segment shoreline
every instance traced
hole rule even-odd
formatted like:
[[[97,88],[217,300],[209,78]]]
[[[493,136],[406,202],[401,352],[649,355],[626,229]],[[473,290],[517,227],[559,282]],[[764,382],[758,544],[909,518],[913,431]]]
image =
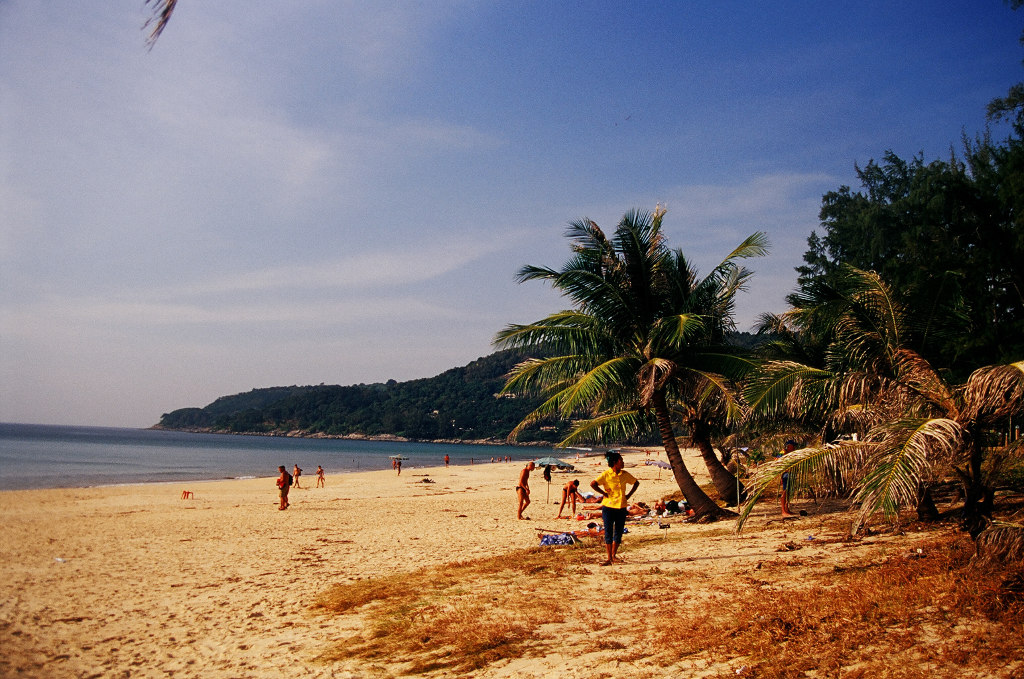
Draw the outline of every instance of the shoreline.
[[[158,424],[143,428],[149,430],[232,436],[253,436],[273,438],[294,438],[320,440],[341,440],[431,444],[525,447],[546,447],[557,448],[557,443],[548,441],[514,442],[490,438],[480,439],[418,439],[389,434],[370,435],[354,433],[350,434],[329,434],[322,432],[310,432],[305,430],[273,431],[269,432],[251,431],[236,432],[215,430],[207,427],[193,428],[168,428]]]

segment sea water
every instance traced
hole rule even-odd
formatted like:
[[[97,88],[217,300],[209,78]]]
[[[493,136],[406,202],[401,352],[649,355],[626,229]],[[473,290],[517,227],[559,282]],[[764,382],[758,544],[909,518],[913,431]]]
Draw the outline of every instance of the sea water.
[[[277,476],[277,466],[284,465],[290,473],[297,463],[311,482],[317,465],[322,465],[327,475],[358,471],[391,469],[391,456],[402,455],[404,474],[419,468],[444,465],[444,455],[449,454],[452,465],[490,463],[491,459],[508,456],[517,461],[548,454],[545,449],[483,445],[301,438],[194,433],[144,429],[17,424],[0,423],[0,490],[67,487],[263,477]]]

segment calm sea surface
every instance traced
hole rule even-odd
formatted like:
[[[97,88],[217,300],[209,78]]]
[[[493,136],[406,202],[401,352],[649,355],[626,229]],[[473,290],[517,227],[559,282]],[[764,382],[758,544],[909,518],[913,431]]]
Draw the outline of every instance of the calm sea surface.
[[[449,455],[453,464],[487,461],[492,457],[508,455],[514,460],[531,459],[547,453],[545,448],[337,440],[185,433],[159,430],[14,424],[0,423],[0,490],[68,487],[276,476],[278,465],[284,465],[290,470],[297,463],[311,479],[318,464],[323,466],[327,475],[356,471],[390,469],[392,455],[403,455],[403,471],[442,464],[445,453]]]

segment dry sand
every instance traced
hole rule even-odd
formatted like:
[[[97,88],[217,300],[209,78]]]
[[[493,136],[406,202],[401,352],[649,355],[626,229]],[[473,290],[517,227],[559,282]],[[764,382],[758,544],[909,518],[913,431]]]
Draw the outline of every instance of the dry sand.
[[[0,565],[6,592],[0,602],[0,676],[49,677],[370,677],[355,664],[326,664],[314,661],[339,636],[338,618],[310,609],[319,592],[333,584],[504,553],[538,544],[538,529],[580,528],[579,521],[555,521],[561,484],[577,476],[584,490],[604,466],[601,458],[585,458],[575,474],[556,474],[549,488],[537,469],[531,477],[534,502],[526,512],[531,521],[517,521],[514,490],[521,463],[487,463],[470,466],[329,475],[326,488],[293,489],[290,509],[278,512],[274,479],[2,492],[0,502],[5,524],[0,543]],[[630,555],[629,535],[622,545],[630,564],[612,566],[621,573],[662,564],[708,560],[716,566],[787,557],[776,548],[790,540],[801,540],[817,529],[814,517],[783,523],[773,502],[760,505],[741,536],[723,538],[723,528],[675,524],[671,533],[715,531],[707,540],[663,540]],[[473,676],[582,676],[585,671],[570,656],[514,660]],[[669,471],[643,465],[644,453],[626,455],[627,468],[642,482],[635,499],[650,502],[676,489]],[[823,547],[818,559],[840,559],[835,544]],[[686,463],[695,474],[704,466],[692,452]],[[618,676],[647,676],[640,670],[620,670]],[[657,527],[640,527],[635,531],[657,533]]]

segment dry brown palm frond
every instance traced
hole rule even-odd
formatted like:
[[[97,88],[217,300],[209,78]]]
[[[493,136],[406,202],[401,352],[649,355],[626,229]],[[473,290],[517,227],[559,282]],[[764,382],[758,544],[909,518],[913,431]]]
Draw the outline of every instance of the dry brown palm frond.
[[[1001,419],[1024,411],[1024,361],[1011,364],[983,367],[971,374],[964,388],[964,399],[966,403],[964,416],[971,419]]]
[[[833,417],[838,422],[849,420],[855,421],[860,431],[865,431],[879,423],[904,417],[908,412],[917,412],[919,399],[913,398],[910,392],[900,383],[878,375],[857,372],[848,374],[836,384]]]
[[[883,378],[878,375],[865,372],[852,372],[843,376],[837,385],[836,394],[838,408],[844,408],[852,405],[871,406],[879,401],[879,395],[883,388]]]
[[[655,358],[650,360],[641,367],[638,373],[640,384],[640,394],[641,404],[648,405],[655,392],[663,388],[675,369],[675,363],[667,359]]]
[[[976,552],[974,560],[981,563],[1008,563],[1024,561],[1024,524],[1001,521],[993,521],[988,528],[979,535],[976,541]]]
[[[894,364],[899,381],[918,393],[923,398],[939,407],[946,416],[955,418],[959,410],[954,395],[946,383],[935,371],[930,362],[911,349],[901,348],[895,353]]]
[[[143,24],[143,30],[151,28],[150,33],[146,41],[147,47],[151,50],[167,25],[174,11],[177,0],[145,0],[145,5],[152,5],[153,15]]]
[[[943,418],[926,419],[906,419],[888,423],[872,430],[870,437],[876,442],[871,450],[871,457],[866,464],[867,472],[860,482],[856,499],[861,505],[861,512],[853,527],[855,533],[866,519],[880,510],[890,519],[897,517],[899,508],[916,503],[921,485],[933,477],[935,461],[952,459],[963,446],[963,431],[957,422]]]

